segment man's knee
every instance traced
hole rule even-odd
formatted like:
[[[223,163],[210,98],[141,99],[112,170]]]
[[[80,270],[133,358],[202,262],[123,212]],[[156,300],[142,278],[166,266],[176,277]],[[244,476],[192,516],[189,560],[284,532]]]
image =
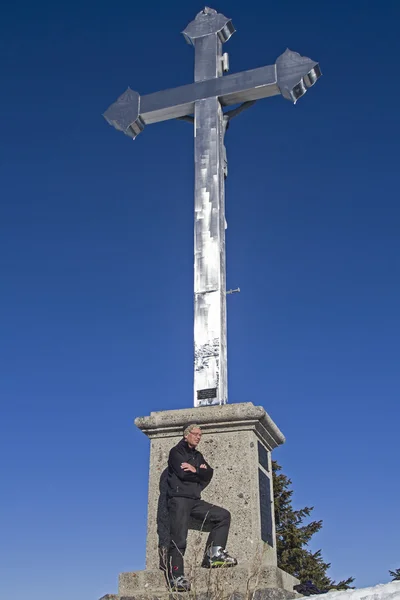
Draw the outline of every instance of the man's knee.
[[[230,524],[231,518],[231,514],[228,510],[223,508],[219,508],[218,513],[218,519],[221,523],[222,522]]]

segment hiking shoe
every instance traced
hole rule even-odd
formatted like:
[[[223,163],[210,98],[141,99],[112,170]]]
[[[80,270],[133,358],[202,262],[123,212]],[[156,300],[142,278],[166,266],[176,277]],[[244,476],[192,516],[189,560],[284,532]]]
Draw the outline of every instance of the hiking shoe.
[[[191,587],[191,585],[189,581],[183,576],[180,576],[176,577],[171,577],[169,580],[169,584],[171,591],[178,592],[186,592],[190,591]]]
[[[202,564],[202,568],[211,568],[232,567],[237,565],[237,559],[231,557],[225,549],[221,547],[216,547],[209,549],[211,550],[205,554]]]

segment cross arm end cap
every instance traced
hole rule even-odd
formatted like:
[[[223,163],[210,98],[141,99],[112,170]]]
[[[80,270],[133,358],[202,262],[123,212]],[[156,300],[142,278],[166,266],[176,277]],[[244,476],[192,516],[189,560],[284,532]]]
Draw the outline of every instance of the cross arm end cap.
[[[140,95],[136,92],[128,88],[106,111],[103,116],[109,124],[126,135],[134,139],[143,131],[145,124],[140,115]]]
[[[217,11],[206,6],[185,29],[182,33],[184,36],[187,43],[194,45],[196,39],[206,37],[210,35],[217,34],[220,39],[223,43],[227,41],[235,31],[232,21],[221,13],[217,13]]]
[[[322,73],[319,64],[309,58],[301,56],[301,55],[288,49],[276,60],[277,78],[277,83],[282,95],[287,99],[291,101],[295,104],[299,98],[303,96],[310,87],[321,77]]]

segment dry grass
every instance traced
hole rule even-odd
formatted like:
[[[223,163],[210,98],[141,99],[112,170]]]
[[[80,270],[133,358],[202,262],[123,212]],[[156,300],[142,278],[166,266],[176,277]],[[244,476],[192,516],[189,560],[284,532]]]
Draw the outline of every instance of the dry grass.
[[[195,551],[190,556],[186,556],[185,564],[187,576],[191,584],[191,590],[188,592],[177,592],[172,590],[167,577],[166,578],[169,598],[172,600],[203,600],[207,598],[210,600],[229,600],[236,594],[240,594],[244,600],[253,600],[254,594],[258,588],[259,580],[263,569],[264,559],[263,561],[264,550],[261,550],[255,557],[250,567],[246,576],[246,581],[241,582],[240,589],[227,591],[227,580],[229,580],[231,570],[236,567],[213,569],[201,569],[199,568],[203,558],[203,552],[202,527],[195,538]],[[165,569],[167,574],[169,569]]]

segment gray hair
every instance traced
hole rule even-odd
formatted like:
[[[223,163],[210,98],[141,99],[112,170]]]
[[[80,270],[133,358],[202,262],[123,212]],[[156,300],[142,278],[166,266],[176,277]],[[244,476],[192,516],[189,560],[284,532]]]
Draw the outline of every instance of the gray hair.
[[[194,423],[192,423],[185,427],[183,434],[184,437],[186,437],[192,430],[196,428],[201,429],[199,425]]]

